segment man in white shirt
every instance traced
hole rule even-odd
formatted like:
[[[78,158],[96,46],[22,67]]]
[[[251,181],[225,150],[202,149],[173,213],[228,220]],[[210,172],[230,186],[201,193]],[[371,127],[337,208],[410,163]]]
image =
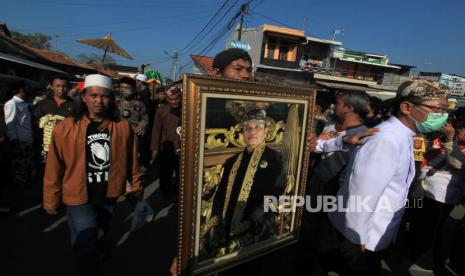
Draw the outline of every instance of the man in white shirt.
[[[21,187],[25,187],[30,186],[30,178],[33,165],[32,160],[33,154],[32,147],[33,137],[31,115],[28,104],[25,101],[26,98],[25,85],[24,81],[16,81],[9,84],[9,88],[13,97],[4,105],[5,121],[7,130],[6,134],[9,141],[10,155],[10,170],[13,185]]]
[[[448,93],[447,89],[437,83],[424,80],[406,81],[399,87],[394,105],[394,115],[377,127],[380,131],[375,135],[366,139],[365,143],[352,154],[342,186],[338,192],[338,206],[342,204],[344,208],[328,214],[331,222],[341,235],[341,248],[344,256],[350,260],[349,273],[376,275],[380,273],[380,261],[378,252],[386,248],[393,242],[397,230],[402,218],[409,188],[415,174],[412,137],[421,132],[425,133],[437,130],[447,122],[447,97]]]

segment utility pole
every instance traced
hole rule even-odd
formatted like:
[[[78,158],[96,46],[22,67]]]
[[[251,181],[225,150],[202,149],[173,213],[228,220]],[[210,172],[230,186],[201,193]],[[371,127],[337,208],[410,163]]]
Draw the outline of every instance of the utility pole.
[[[241,38],[243,22],[244,15],[247,13],[248,9],[248,4],[242,4],[241,7],[240,11],[241,17],[239,25],[238,34],[238,39],[240,42]]]
[[[179,53],[178,52],[174,52],[172,56],[166,51],[163,52],[173,60],[170,72],[170,75],[172,75],[172,80],[175,81],[176,81],[176,77],[177,73],[176,68],[177,61],[179,57]]]
[[[183,73],[183,67],[184,66],[180,65],[179,70],[177,76],[178,74],[179,78],[181,78]]]
[[[56,35],[58,34],[54,35],[55,39],[55,50],[58,51],[58,40],[60,37],[60,35]]]
[[[172,66],[174,81],[178,80],[176,78],[176,64],[179,57],[179,55],[176,51],[173,56],[173,62]]]
[[[334,40],[337,34],[338,35],[343,35],[344,31],[343,29],[334,29],[333,32],[332,40],[334,41]]]
[[[304,34],[307,34],[309,21],[309,17],[308,16],[304,16],[304,21],[303,26]]]

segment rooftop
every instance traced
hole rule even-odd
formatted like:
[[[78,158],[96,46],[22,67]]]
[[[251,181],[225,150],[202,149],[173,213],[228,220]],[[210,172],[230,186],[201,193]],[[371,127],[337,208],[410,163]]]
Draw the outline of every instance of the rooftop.
[[[204,56],[196,55],[191,55],[191,57],[194,62],[200,70],[204,71],[205,74],[213,75],[215,71],[213,68],[213,57]]]
[[[50,62],[63,65],[72,66],[78,68],[90,70],[94,70],[92,67],[86,64],[79,63],[75,61],[65,54],[57,52],[40,49],[35,48],[17,40],[8,36],[4,34],[0,33],[0,37],[4,39],[18,47],[23,50],[32,54],[40,59]]]
[[[410,65],[401,64],[395,63],[389,63],[389,65],[397,66],[399,67],[408,69],[417,68],[416,66]]]
[[[137,67],[130,66],[126,66],[117,64],[106,64],[105,67],[113,71],[127,72],[132,73],[138,73],[139,71]]]
[[[439,76],[443,74],[440,72],[419,72],[419,75],[422,76]]]
[[[263,28],[263,32],[272,32],[286,35],[293,36],[301,37],[305,37],[305,32],[302,30],[298,30],[289,28],[281,27],[265,24],[260,28]]]
[[[5,34],[7,36],[11,37],[11,34],[7,26],[4,22],[0,21],[0,33]]]
[[[345,54],[352,55],[362,55],[376,57],[382,58],[386,58],[387,56],[383,54],[379,54],[366,52],[357,51],[349,50],[345,50]]]
[[[321,43],[334,45],[338,46],[342,46],[342,42],[338,41],[323,39],[312,36],[307,36],[305,37],[308,41],[312,41]]]

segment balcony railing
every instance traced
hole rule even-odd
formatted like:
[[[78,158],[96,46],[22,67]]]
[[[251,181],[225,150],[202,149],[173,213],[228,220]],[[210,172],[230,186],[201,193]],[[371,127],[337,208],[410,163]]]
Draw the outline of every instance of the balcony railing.
[[[299,66],[298,62],[294,61],[281,60],[277,59],[267,58],[263,58],[262,60],[262,64],[264,65],[277,67],[293,69],[298,69],[299,67]]]
[[[336,68],[333,72],[334,75],[350,79],[368,81],[381,82],[383,78],[384,74],[375,74],[366,72],[354,71],[350,71],[346,69],[344,69]]]
[[[309,60],[302,59],[299,64],[301,68],[305,69],[308,68],[316,68],[314,67],[320,68],[324,68],[325,62],[321,60],[317,60],[307,59]]]
[[[264,58],[263,60],[263,64],[277,67],[286,68],[299,68],[306,71],[334,76],[354,80],[366,81],[375,82],[380,85],[391,86],[397,86],[404,81],[409,79],[409,77],[400,76],[396,74],[390,73],[373,73],[361,71],[356,71],[343,68],[337,68],[333,69],[331,64],[326,60],[314,60],[310,59],[306,60],[302,59],[298,62],[294,62],[279,60]]]

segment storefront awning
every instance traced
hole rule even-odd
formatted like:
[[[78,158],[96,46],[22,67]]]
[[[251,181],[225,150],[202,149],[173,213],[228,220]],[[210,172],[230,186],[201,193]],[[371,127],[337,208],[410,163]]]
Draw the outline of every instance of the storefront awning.
[[[340,83],[332,82],[317,81],[316,83],[319,85],[327,88],[344,90],[363,91],[371,91],[378,92],[379,90],[371,88],[365,86],[349,84]]]
[[[377,92],[373,92],[367,91],[367,93],[369,96],[373,96],[378,98],[384,101],[385,100],[391,99],[395,97],[396,95],[396,93],[395,92],[381,91]]]
[[[370,96],[378,97],[379,99],[384,100],[390,99],[395,97],[396,93],[392,91],[390,91],[380,90],[364,86],[339,83],[316,81],[317,84],[326,88],[342,90],[363,91],[367,93]]]
[[[42,64],[24,59],[16,56],[3,53],[0,53],[0,60],[6,60],[12,62],[21,64],[36,68],[42,70],[68,75],[68,73],[52,67]]]

